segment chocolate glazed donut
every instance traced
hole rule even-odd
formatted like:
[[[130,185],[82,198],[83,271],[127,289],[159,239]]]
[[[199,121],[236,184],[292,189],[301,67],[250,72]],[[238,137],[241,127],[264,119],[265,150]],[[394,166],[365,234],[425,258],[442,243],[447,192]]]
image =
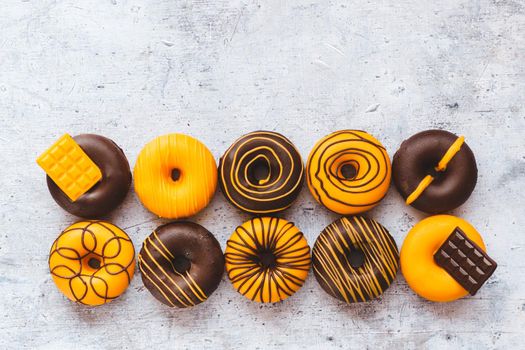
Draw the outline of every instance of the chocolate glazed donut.
[[[168,306],[183,308],[193,306],[205,301],[217,288],[221,280],[224,270],[224,257],[218,242],[210,232],[196,223],[180,221],[166,224],[159,227],[148,236],[144,242],[138,257],[143,283],[153,296],[158,300]]]
[[[477,181],[477,168],[474,154],[470,148],[464,141],[464,137],[459,137],[447,131],[441,130],[427,130],[414,135],[403,142],[393,158],[393,174],[395,186],[407,203],[419,210],[429,213],[442,213],[456,208],[463,204],[469,197],[474,189]]]
[[[99,135],[91,134],[81,134],[73,138],[89,157],[100,169],[102,173],[102,179],[73,203],[68,197],[53,181],[48,175],[47,179],[47,183],[49,191],[56,202],[65,210],[74,215],[85,218],[98,218],[108,213],[117,207],[124,199],[129,190],[131,183],[131,174],[129,164],[125,155],[121,148],[108,138]]]
[[[265,214],[278,212],[286,209],[291,206],[300,192],[304,179],[304,166],[300,154],[291,141],[279,133],[267,131],[256,131],[243,136],[233,143],[220,160],[219,167],[219,183],[222,191],[227,199],[236,207],[247,212],[257,214]]]

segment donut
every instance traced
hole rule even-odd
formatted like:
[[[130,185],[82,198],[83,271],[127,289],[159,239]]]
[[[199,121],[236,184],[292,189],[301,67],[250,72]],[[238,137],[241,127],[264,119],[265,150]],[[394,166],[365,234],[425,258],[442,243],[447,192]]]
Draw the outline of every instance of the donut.
[[[194,306],[203,302],[215,291],[221,280],[224,270],[224,257],[219,243],[209,231],[200,225],[190,222],[179,221],[163,225],[154,230],[144,241],[138,259],[143,283],[152,295],[162,303],[171,307],[184,308]]]
[[[257,131],[242,136],[231,145],[220,160],[219,165],[219,182],[221,189],[228,201],[241,210],[258,215],[278,212],[287,209],[296,199],[301,190],[304,179],[304,167],[300,154],[291,141],[279,133],[267,131]]]
[[[326,136],[319,140],[310,153],[307,163],[307,183],[311,193],[318,202],[330,210],[340,214],[347,215],[360,213],[369,210],[378,204],[386,194],[389,187],[391,176],[391,169],[390,160],[385,148],[379,141],[369,134],[363,131],[353,130],[341,130]]]
[[[149,210],[160,217],[173,219],[186,218],[197,213],[207,206],[213,197],[216,189],[217,181],[217,171],[215,159],[207,147],[195,138],[182,134],[168,134],[156,138],[144,146],[139,155],[134,170],[134,179],[135,191],[143,205]]]
[[[364,302],[377,298],[387,289],[396,277],[399,266],[399,255],[396,243],[385,227],[374,220],[359,216],[351,216],[338,219],[324,229],[316,240],[312,250],[312,259],[314,275],[324,291],[333,297],[347,303]]]
[[[399,192],[408,204],[421,211],[432,214],[445,212],[456,208],[463,204],[470,196],[474,189],[477,181],[477,169],[475,157],[471,149],[464,141],[464,136],[459,137],[452,133],[442,130],[428,130],[415,134],[403,142],[393,158],[393,175],[394,183]]]
[[[469,288],[469,282],[476,282],[474,293],[492,273],[496,266],[495,262],[485,255],[486,248],[481,236],[471,224],[460,218],[448,215],[437,215],[426,218],[415,225],[408,233],[401,249],[401,270],[407,283],[413,291],[423,298],[433,301],[446,302],[455,300],[466,296],[469,292],[465,287]],[[456,233],[460,233],[464,238],[449,246],[457,251],[450,251],[440,249],[449,238],[454,238]],[[450,267],[455,266],[459,273],[456,280],[454,271],[447,270],[448,263],[442,264],[439,259],[442,254],[451,258]],[[479,275],[476,270],[483,275]]]
[[[91,219],[102,217],[106,215],[122,203],[128,192],[131,184],[131,173],[128,161],[122,149],[115,143],[111,140],[103,136],[92,134],[83,134],[73,137],[74,140],[97,166],[100,170],[102,174],[101,180],[73,202],[48,175],[46,176],[48,189],[56,203],[66,211],[76,216]]]
[[[303,234],[294,224],[283,219],[271,217],[256,217],[238,226],[227,242],[227,247],[225,251],[226,269],[230,280],[236,290],[250,300],[265,303],[272,303],[285,300],[299,290],[303,284],[309,272],[311,260],[310,249]]]
[[[54,282],[58,288],[67,298],[78,303],[93,306],[108,303],[122,294],[127,288],[133,276],[135,268],[135,251],[132,241],[124,231],[109,222],[101,221],[80,221],[66,228],[53,243],[49,255],[49,268]]]

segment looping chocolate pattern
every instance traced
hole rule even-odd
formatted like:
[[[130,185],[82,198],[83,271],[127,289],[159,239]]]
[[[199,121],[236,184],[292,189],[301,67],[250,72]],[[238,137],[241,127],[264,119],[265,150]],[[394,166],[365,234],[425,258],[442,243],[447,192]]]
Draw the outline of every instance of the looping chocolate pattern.
[[[302,232],[297,229],[293,223],[278,218],[258,217],[250,221],[250,230],[240,225],[228,241],[225,255],[227,270],[231,281],[234,285],[239,282],[237,288],[240,293],[253,301],[268,302],[281,301],[294,294],[303,284],[310,267],[311,260],[310,249]],[[275,264],[271,266],[266,266],[261,262],[263,254],[272,254],[275,260]],[[295,228],[297,232],[288,237],[283,241],[285,235]],[[305,271],[305,278],[301,278],[296,275],[300,271]],[[285,225],[279,225],[284,221]]]
[[[100,298],[106,303],[118,297],[120,295],[109,295],[108,292],[110,282],[96,275],[99,271],[103,271],[109,275],[115,276],[123,273],[127,276],[128,285],[132,278],[127,269],[134,264],[134,248],[132,242],[126,234],[126,237],[119,236],[109,227],[102,221],[92,221],[86,221],[87,225],[85,227],[68,229],[64,230],[54,242],[49,255],[49,265],[51,274],[57,278],[68,280],[69,286],[72,294],[76,302],[87,305],[83,300],[90,291]],[[59,247],[60,240],[67,235],[75,234],[80,231],[80,239],[82,246],[86,253],[82,254],[71,247]],[[95,234],[90,228],[96,224],[102,226],[114,236],[106,241],[102,247],[102,255],[96,252],[99,243]],[[133,251],[132,259],[125,264],[121,264],[113,262],[106,263],[106,259],[113,259],[120,255],[124,244],[128,245]],[[84,273],[83,260],[89,256],[100,259],[100,267],[88,273]],[[52,264],[52,260],[54,253],[72,262],[70,266],[60,264],[56,265]],[[111,255],[105,254],[106,247],[114,241],[118,244],[118,248],[115,254]],[[95,285],[94,281],[99,281],[105,286],[101,293]],[[78,291],[79,283],[83,286],[82,290]],[[64,274],[61,270],[69,271],[69,274]],[[92,240],[91,244],[86,241]],[[72,264],[76,268],[71,268]]]
[[[228,200],[238,208],[247,212],[259,214],[271,213],[281,211],[290,207],[300,192],[304,178],[304,166],[300,154],[290,140],[278,133],[266,131],[258,131],[244,135],[232,144],[221,159],[219,166],[219,180],[222,191]],[[250,173],[259,164],[266,168],[267,174],[264,179],[254,179]]]
[[[326,206],[322,199],[326,199],[353,207],[367,207],[372,206],[380,202],[386,193],[375,200],[368,202],[358,202],[352,200],[358,198],[351,195],[365,195],[390,181],[390,162],[384,146],[362,136],[366,132],[355,130],[342,130],[329,135],[319,142],[311,152],[307,165],[308,173],[307,180],[314,195],[319,202]],[[348,178],[341,176],[341,168],[346,165],[351,165],[355,170],[356,177]],[[345,140],[338,139],[342,135],[346,135]],[[360,174],[360,169],[366,170]]]

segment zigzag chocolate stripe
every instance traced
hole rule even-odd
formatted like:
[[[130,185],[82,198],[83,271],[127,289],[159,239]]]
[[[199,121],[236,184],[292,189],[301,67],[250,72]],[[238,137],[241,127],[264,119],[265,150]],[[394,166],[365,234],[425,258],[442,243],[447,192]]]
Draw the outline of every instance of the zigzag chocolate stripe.
[[[263,217],[253,219],[238,227],[228,241],[225,255],[228,274],[234,286],[241,294],[254,301],[263,302],[274,302],[281,301],[294,294],[303,284],[309,271],[311,262],[310,249],[302,233],[293,223],[277,218]]]
[[[397,273],[399,266],[399,253],[395,241],[385,228],[376,221],[359,216],[344,217],[332,223],[322,231],[313,248],[313,267],[316,278],[325,291],[336,298],[348,303],[368,301],[381,295],[390,285]],[[354,258],[362,256],[361,262],[356,266]]]
[[[106,303],[116,298],[127,288],[133,276],[135,251],[129,236],[117,227],[104,221],[90,220],[75,223],[62,232],[53,243],[49,256],[49,265],[50,271],[60,289],[64,290],[64,284],[60,281],[67,281],[67,287],[70,291],[66,295],[76,302],[87,305],[98,305]],[[89,259],[96,259],[100,266],[96,268],[90,266],[86,272]],[[122,282],[121,276],[125,277],[125,285],[117,287]],[[112,283],[114,277],[116,285]]]
[[[313,195],[320,203],[337,212],[328,202],[336,202],[348,207],[359,207],[366,209],[380,202],[386,193],[390,180],[391,171],[390,160],[384,147],[370,135],[365,132],[356,130],[341,130],[327,136],[318,142],[310,154],[307,165],[307,181]],[[350,177],[345,172],[345,166],[352,166],[353,173]],[[378,188],[384,187],[384,191]]]
[[[275,132],[263,131],[258,131],[244,135],[232,144],[221,159],[219,166],[219,182],[222,190],[227,199],[235,206],[245,211],[258,214],[278,212],[287,208],[293,203],[300,191],[304,178],[304,167],[300,154],[292,143],[285,137]]]
[[[173,263],[175,257],[166,246],[159,236],[156,230],[144,241],[141,251],[138,256],[139,265],[142,275],[158,292],[164,299],[165,303],[171,306],[184,307],[194,306],[206,300],[207,296],[201,288],[192,277],[188,271],[181,273],[177,270]]]

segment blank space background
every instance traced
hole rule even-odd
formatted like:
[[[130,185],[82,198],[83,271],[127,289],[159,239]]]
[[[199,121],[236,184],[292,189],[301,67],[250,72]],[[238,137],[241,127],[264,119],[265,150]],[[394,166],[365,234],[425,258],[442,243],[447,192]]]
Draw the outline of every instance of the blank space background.
[[[522,346],[525,323],[524,196],[525,6],[522,1],[502,0],[340,1],[134,0],[8,0],[1,3],[0,30],[0,348],[208,348],[277,349],[390,347],[395,348],[517,348]],[[305,161],[314,143],[327,133],[344,128],[365,129],[382,141],[392,156],[402,141],[420,130],[439,127],[463,135],[478,159],[479,182],[468,203],[451,213],[467,219],[482,233],[491,256],[499,263],[497,272],[476,296],[443,305],[422,300],[408,288],[401,274],[380,299],[361,305],[343,305],[323,292],[312,274],[298,294],[278,305],[254,304],[234,291],[226,277],[208,301],[192,309],[178,310],[162,306],[144,288],[138,272],[124,296],[107,305],[91,309],[69,302],[52,283],[47,264],[48,250],[60,231],[78,219],[59,209],[48,192],[43,174],[34,159],[62,134],[97,133],[111,138],[125,150],[132,167],[142,146],[157,135],[172,132],[189,133],[205,143],[217,159],[236,138],[249,131],[261,129],[279,131],[295,142]],[[393,186],[384,201],[367,215],[386,225],[400,248],[408,230],[425,215],[405,206]],[[138,251],[145,236],[163,222],[143,208],[132,190],[123,204],[107,218],[129,233]],[[301,228],[311,245],[325,226],[338,217],[316,204],[305,186],[294,207],[281,215]],[[249,218],[229,205],[219,191],[210,206],[192,219],[214,232],[222,247],[235,227]]]

